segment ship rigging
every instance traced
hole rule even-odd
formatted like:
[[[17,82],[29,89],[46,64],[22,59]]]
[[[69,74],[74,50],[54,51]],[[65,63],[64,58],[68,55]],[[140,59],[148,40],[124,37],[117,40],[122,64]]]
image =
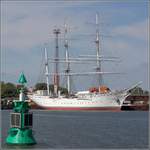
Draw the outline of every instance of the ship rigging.
[[[47,86],[47,91],[48,95],[50,94],[49,87],[49,76],[53,76],[54,92],[54,96],[57,97],[58,95],[59,79],[61,78],[58,76],[64,76],[66,77],[68,94],[72,93],[71,92],[71,76],[79,76],[96,75],[97,77],[97,84],[98,82],[99,86],[102,86],[102,74],[119,74],[121,73],[113,72],[103,72],[101,69],[101,61],[119,61],[118,58],[119,57],[109,57],[101,56],[100,53],[101,49],[100,48],[100,39],[99,24],[99,20],[98,13],[96,13],[95,23],[96,27],[95,41],[96,47],[96,55],[81,55],[77,58],[72,58],[69,56],[69,52],[68,33],[68,26],[65,21],[64,28],[64,42],[65,54],[65,58],[59,58],[59,35],[61,32],[59,28],[54,29],[53,32],[55,36],[55,58],[49,58],[48,59],[46,47],[45,50],[45,71]],[[71,72],[70,65],[70,63],[80,63],[78,64],[85,63],[93,63],[94,61],[96,65],[95,67],[95,71],[89,72],[79,73],[81,72]],[[66,68],[65,68],[64,72],[60,73],[58,71],[59,67],[59,63],[65,63]],[[54,69],[54,73],[49,73],[48,64],[49,63],[54,63],[55,67]]]

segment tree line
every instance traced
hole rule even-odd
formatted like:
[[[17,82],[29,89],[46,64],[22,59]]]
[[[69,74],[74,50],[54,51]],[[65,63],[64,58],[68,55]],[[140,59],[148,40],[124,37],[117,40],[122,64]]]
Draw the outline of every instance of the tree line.
[[[8,82],[9,83],[6,83],[2,81],[1,84],[1,98],[12,97],[16,98],[17,97],[19,96],[19,92],[22,87],[22,85],[16,85],[12,83]],[[25,86],[24,89],[25,93],[27,93],[27,89]]]
[[[18,98],[20,89],[21,89],[22,85],[16,85],[12,83],[8,82],[9,83],[1,82],[1,98],[5,98],[10,97]],[[131,90],[131,95],[137,95],[144,96],[144,95],[148,96],[149,94],[149,92],[145,90],[144,90],[140,87],[136,87],[136,88]],[[47,90],[47,86],[46,83],[38,83],[34,86],[33,91],[42,90]],[[67,89],[62,87],[60,87],[58,88],[61,93],[62,94],[63,94],[67,95],[68,93]],[[54,91],[54,86],[55,85],[51,84],[49,86],[50,91],[53,93]],[[27,94],[28,90],[27,87],[25,87],[25,91]]]
[[[45,83],[37,83],[34,88],[34,91],[41,90],[47,90],[47,84]],[[61,94],[63,94],[67,95],[68,94],[68,90],[66,88],[62,87],[58,87],[58,91],[59,90]],[[55,85],[51,84],[49,86],[50,91],[53,93],[54,93],[54,86]]]
[[[6,83],[2,81],[1,84],[1,98],[10,98],[8,97],[13,98],[11,97],[16,98],[18,98],[20,92],[19,92],[22,86],[23,85],[16,85],[12,83],[8,82],[9,83]],[[47,84],[45,83],[38,83],[34,86],[33,91],[42,90],[47,90]],[[62,94],[68,94],[68,92],[66,88],[60,87],[58,89],[61,93]],[[54,91],[54,87],[51,83],[49,86],[50,91],[53,93]],[[26,94],[28,91],[27,87],[24,87],[24,90]]]

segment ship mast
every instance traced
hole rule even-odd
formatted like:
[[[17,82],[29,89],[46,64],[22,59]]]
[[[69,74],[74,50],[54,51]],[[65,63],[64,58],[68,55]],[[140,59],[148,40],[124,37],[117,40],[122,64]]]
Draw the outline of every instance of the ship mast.
[[[70,65],[69,58],[68,43],[67,34],[68,32],[67,25],[65,22],[64,27],[64,40],[65,54],[66,67],[65,74],[66,72],[67,82],[67,86],[68,94],[69,94],[71,90],[70,81]]]
[[[101,67],[100,52],[100,42],[99,27],[99,17],[97,12],[96,15],[96,21],[95,19],[96,23],[96,41],[95,39],[96,47],[96,72],[101,72]],[[98,82],[100,86],[102,83],[102,74],[98,74]]]
[[[58,94],[59,80],[59,76],[58,72],[59,62],[58,63],[59,59],[59,53],[58,40],[58,36],[60,33],[60,29],[54,29],[53,32],[55,35],[55,42],[56,46],[55,49],[55,61],[54,76],[54,95],[57,96]]]
[[[74,76],[83,76],[96,75],[97,77],[97,82],[101,87],[102,83],[102,75],[105,74],[119,74],[121,73],[113,72],[103,72],[101,66],[101,61],[116,61],[117,57],[107,57],[100,55],[100,36],[102,36],[99,32],[99,25],[98,12],[96,15],[96,19],[94,24],[96,25],[96,37],[95,41],[96,47],[96,54],[94,55],[81,55],[80,57],[74,58],[70,58],[68,48],[69,48],[68,39],[68,28],[66,22],[64,25],[64,42],[65,54],[65,58],[59,58],[59,52],[58,41],[58,37],[61,32],[60,33],[60,29],[56,28],[52,31],[55,35],[55,45],[56,43],[55,50],[54,58],[48,58],[50,63],[54,63],[54,72],[52,73],[48,73],[49,76],[53,76],[54,78],[54,96],[58,96],[59,78],[59,76],[65,76],[67,80],[67,86],[68,94],[70,94],[71,90],[71,77]],[[71,72],[70,65],[72,63],[81,64],[94,63],[92,62],[96,63],[96,70],[91,72]],[[65,72],[59,72],[58,69],[59,69],[58,67],[59,63],[65,63],[66,65]],[[47,82],[49,82],[48,79],[47,77]]]
[[[49,86],[49,75],[47,74],[49,74],[48,61],[48,56],[46,46],[45,48],[45,69],[46,73],[45,71],[46,79],[47,87],[47,91],[48,97],[50,95]]]

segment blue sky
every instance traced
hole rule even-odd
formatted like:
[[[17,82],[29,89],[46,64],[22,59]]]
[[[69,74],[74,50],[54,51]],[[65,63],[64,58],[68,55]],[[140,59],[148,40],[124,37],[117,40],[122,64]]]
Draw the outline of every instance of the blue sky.
[[[53,32],[54,26],[62,27],[66,18],[69,25],[73,28],[70,33],[70,37],[77,40],[70,40],[70,55],[75,56],[82,54],[94,54],[95,52],[94,36],[88,37],[82,37],[77,35],[82,34],[95,34],[95,27],[86,22],[95,22],[95,13],[99,11],[100,21],[105,23],[100,28],[101,33],[105,35],[111,35],[111,37],[101,39],[101,53],[104,55],[115,56],[119,56],[122,61],[120,64],[111,64],[104,62],[102,70],[109,71],[124,72],[124,75],[108,76],[104,77],[105,84],[114,89],[126,88],[139,81],[143,81],[142,87],[147,90],[148,86],[148,14],[148,5],[147,1],[132,1],[120,2],[116,1],[104,2],[100,1],[90,2],[66,2],[62,1],[58,2],[38,1],[24,1],[20,2],[16,1],[3,1],[1,7],[1,53],[2,61],[1,66],[2,80],[16,83],[19,75],[22,70],[25,74],[28,81],[28,86],[33,86],[38,81],[40,81],[43,68],[41,66],[44,43],[48,43],[47,47],[49,55],[53,56],[54,46]],[[80,78],[74,80],[75,87],[78,89],[84,89],[89,87],[93,81],[93,77]],[[80,71],[89,71],[91,66],[87,64],[88,65],[81,66]],[[63,42],[61,40],[60,45],[60,56],[64,54]],[[73,67],[76,72],[80,66],[73,66]],[[52,70],[53,66],[50,66],[50,70]]]

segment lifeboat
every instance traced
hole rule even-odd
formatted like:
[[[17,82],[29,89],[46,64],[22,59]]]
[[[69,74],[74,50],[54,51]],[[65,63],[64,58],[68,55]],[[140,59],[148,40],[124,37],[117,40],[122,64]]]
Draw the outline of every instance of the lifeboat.
[[[110,90],[108,87],[104,86],[100,86],[99,89],[99,93],[104,94],[104,93],[108,93]]]

